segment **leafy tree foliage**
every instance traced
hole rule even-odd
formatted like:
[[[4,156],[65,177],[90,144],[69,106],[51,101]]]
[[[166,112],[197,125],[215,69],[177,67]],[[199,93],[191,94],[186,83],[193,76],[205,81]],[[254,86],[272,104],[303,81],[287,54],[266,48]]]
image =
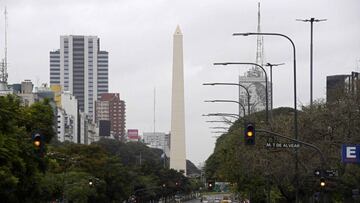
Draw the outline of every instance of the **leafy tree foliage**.
[[[299,140],[315,145],[323,152],[326,163],[322,163],[319,153],[313,149],[303,145],[298,149],[299,170],[296,176],[295,171],[295,148],[268,148],[264,145],[268,142],[291,143],[291,141],[270,136],[264,133],[257,133],[255,146],[244,146],[244,120],[238,120],[227,133],[218,138],[214,152],[207,160],[205,170],[207,178],[219,181],[228,181],[234,183],[234,190],[244,197],[249,197],[256,202],[266,201],[266,192],[270,189],[274,201],[291,202],[295,200],[296,185],[299,184],[299,194],[302,202],[309,202],[315,193],[321,191],[325,200],[342,201],[352,201],[351,189],[360,188],[360,165],[341,164],[341,144],[360,144],[360,103],[359,98],[360,92],[355,93],[351,92],[343,93],[334,102],[329,103],[319,100],[311,107],[304,105],[298,113]],[[265,121],[265,112],[255,113],[244,119],[256,122],[256,129],[266,129],[290,137],[294,138],[294,110],[290,108],[280,108],[273,110],[269,126]],[[339,177],[327,178],[326,188],[320,189],[319,178],[314,176],[314,169],[336,169],[340,172]]]
[[[0,198],[2,202],[47,202],[51,201],[88,202],[121,202],[128,199],[132,195],[136,195],[139,201],[145,202],[158,199],[163,196],[171,196],[179,192],[188,193],[198,186],[191,183],[183,174],[163,167],[162,150],[151,149],[141,143],[123,143],[118,141],[104,139],[90,145],[84,145],[68,143],[59,143],[54,137],[53,123],[54,119],[52,109],[47,100],[36,103],[28,107],[22,106],[18,98],[10,95],[5,97],[0,97]],[[35,151],[32,142],[32,136],[35,132],[44,135],[46,143],[45,156],[39,156]]]
[[[25,107],[21,106],[19,99],[11,95],[4,97],[0,97],[0,180],[0,197],[2,201],[9,202],[26,202],[30,201],[39,194],[39,177],[41,176],[41,172],[45,170],[45,161],[38,158],[34,151],[31,140],[31,137],[34,132],[44,133],[46,140],[51,139],[54,135],[52,127],[53,114],[50,106],[47,101],[37,103],[29,107]],[[40,124],[36,124],[33,122],[43,122]]]

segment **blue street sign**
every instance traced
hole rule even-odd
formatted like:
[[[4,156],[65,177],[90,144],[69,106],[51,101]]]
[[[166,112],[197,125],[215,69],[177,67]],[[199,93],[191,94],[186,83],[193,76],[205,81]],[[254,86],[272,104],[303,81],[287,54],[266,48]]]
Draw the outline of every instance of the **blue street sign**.
[[[342,162],[345,163],[360,163],[360,145],[347,145],[343,144],[342,147]]]

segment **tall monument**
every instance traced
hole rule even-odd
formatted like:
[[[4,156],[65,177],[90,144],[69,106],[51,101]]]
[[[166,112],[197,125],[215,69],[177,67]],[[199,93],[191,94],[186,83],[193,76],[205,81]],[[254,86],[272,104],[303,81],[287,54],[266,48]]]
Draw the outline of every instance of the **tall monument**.
[[[186,163],[185,130],[184,90],[184,84],[183,61],[183,36],[179,26],[177,26],[173,38],[173,63],[172,86],[172,98],[171,121],[171,125],[170,148],[170,168],[174,169],[178,171],[183,171],[186,176]]]

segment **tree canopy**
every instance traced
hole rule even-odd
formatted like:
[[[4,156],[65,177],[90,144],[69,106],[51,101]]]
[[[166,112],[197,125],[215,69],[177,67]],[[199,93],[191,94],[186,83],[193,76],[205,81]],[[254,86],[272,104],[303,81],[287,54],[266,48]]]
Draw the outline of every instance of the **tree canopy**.
[[[265,201],[267,192],[270,187],[273,200],[290,202],[295,200],[295,195],[297,180],[299,185],[299,195],[305,203],[316,193],[321,191],[328,200],[347,201],[352,200],[352,189],[360,188],[360,165],[341,163],[341,144],[360,144],[359,134],[360,130],[360,109],[359,94],[348,93],[341,94],[335,102],[329,103],[320,100],[314,103],[312,107],[304,105],[298,113],[298,139],[314,145],[322,151],[325,157],[324,169],[335,169],[339,171],[339,177],[326,177],[326,188],[320,189],[319,178],[314,176],[314,170],[321,169],[322,163],[318,152],[302,144],[298,150],[299,169],[296,177],[295,170],[295,148],[269,148],[265,146],[267,142],[292,143],[291,141],[271,136],[264,133],[256,133],[256,145],[252,146],[244,145],[244,120],[240,119],[230,127],[229,131],[218,138],[213,154],[207,159],[205,169],[207,178],[219,181],[227,181],[233,183],[235,191],[244,197],[251,197],[254,202]],[[265,125],[265,111],[254,113],[244,119],[252,122],[256,123],[256,129],[264,129],[294,138],[294,110],[290,108],[279,108],[273,110],[269,125]]]

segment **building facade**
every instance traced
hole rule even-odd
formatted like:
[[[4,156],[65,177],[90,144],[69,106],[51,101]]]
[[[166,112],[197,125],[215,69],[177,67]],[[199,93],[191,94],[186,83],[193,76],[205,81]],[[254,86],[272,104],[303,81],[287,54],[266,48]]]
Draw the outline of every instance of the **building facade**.
[[[341,75],[335,75],[327,76],[327,80],[326,89],[327,90],[326,95],[327,102],[334,102],[341,98],[345,93],[349,92],[356,93],[358,88],[358,84],[359,74],[358,72],[352,72],[351,74],[345,75],[347,74]]]
[[[67,141],[73,142],[76,143],[80,143],[79,123],[78,102],[75,96],[68,92],[64,92],[61,96],[62,100],[61,101],[61,107],[57,109],[57,130],[58,140],[62,142]]]
[[[100,94],[108,92],[108,52],[100,50],[100,39],[96,36],[87,36],[70,35],[68,36],[60,36],[60,49],[50,52],[50,85],[60,85],[63,91],[68,91],[78,99],[79,111],[87,114],[94,119],[94,109],[95,101],[100,98]]]
[[[125,103],[124,101],[120,99],[120,94],[118,93],[102,93],[100,98],[96,101],[95,105],[96,107],[95,120],[97,124],[105,123],[107,123],[103,121],[109,121],[110,123],[110,135],[114,137],[116,139],[123,141],[125,140],[125,130],[126,126],[125,115],[126,115],[125,108]]]
[[[239,84],[240,84],[246,87],[249,92],[250,96],[250,112],[256,112],[261,111],[266,109],[266,81],[265,76],[263,72],[260,68],[256,67],[252,67],[251,69],[246,72],[243,76],[239,76]],[[248,105],[248,101],[247,103],[248,98],[247,91],[241,87],[240,92],[240,101],[247,110]],[[271,89],[271,84],[272,83],[268,82],[268,107],[270,111],[271,103],[271,92],[270,87]]]
[[[166,155],[167,156],[169,157],[170,156],[169,151],[170,153],[170,134],[168,134],[161,132],[144,132],[143,135],[143,139],[145,144],[152,148],[162,149]]]

